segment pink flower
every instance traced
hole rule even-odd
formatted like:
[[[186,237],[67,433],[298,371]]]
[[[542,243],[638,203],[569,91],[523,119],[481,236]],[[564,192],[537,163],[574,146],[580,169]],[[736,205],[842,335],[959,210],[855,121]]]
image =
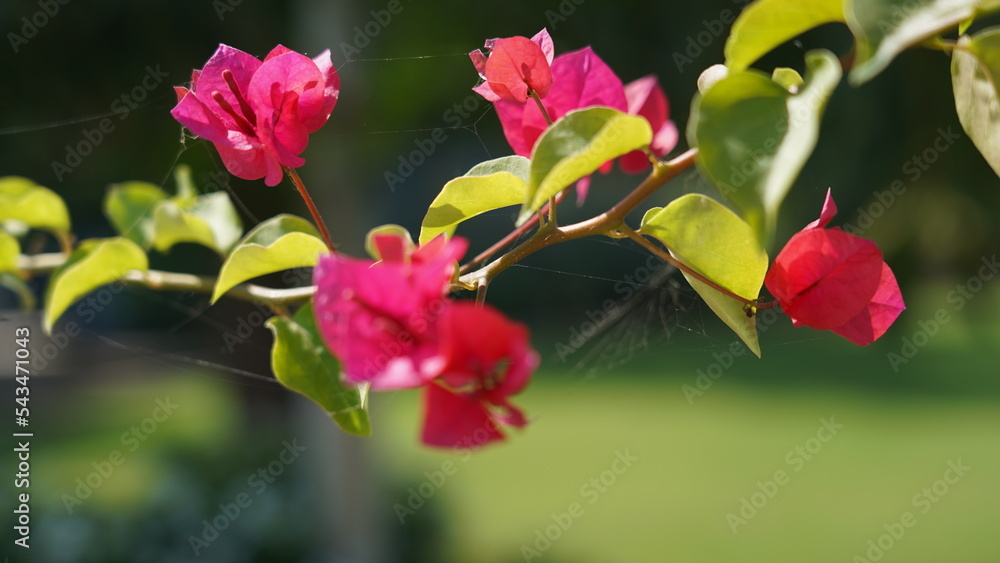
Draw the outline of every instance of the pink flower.
[[[822,330],[830,330],[859,345],[867,345],[882,336],[905,307],[898,285],[892,272],[884,261],[881,253],[873,242],[844,232],[837,228],[824,228],[836,214],[836,207],[829,190],[820,217],[791,238],[775,259],[764,283],[796,326],[803,325]]]
[[[481,307],[469,302],[455,302],[448,305],[440,319],[440,375],[426,387],[424,398],[425,420],[422,436],[423,443],[434,446],[452,448],[460,446],[476,448],[492,441],[504,439],[501,426],[524,427],[527,422],[522,412],[508,401],[509,397],[520,392],[525,387],[538,363],[538,354],[530,347],[527,329],[488,306]]]
[[[227,169],[237,177],[250,180],[265,178],[266,185],[275,186],[282,180],[283,167],[296,168],[306,162],[298,155],[306,148],[309,134],[319,129],[328,119],[339,97],[339,81],[328,50],[311,59],[278,45],[262,61],[244,52],[221,44],[202,70],[193,71],[190,88],[177,87],[178,103],[170,113],[194,134],[210,141],[215,145]]]
[[[647,75],[624,86],[628,105],[628,113],[645,117],[652,127],[654,135],[650,148],[657,157],[662,157],[671,151],[677,145],[678,133],[676,126],[669,118],[669,107],[667,99],[655,75]],[[648,157],[641,151],[637,150],[620,157],[619,162],[622,170],[627,173],[641,172],[651,167]]]
[[[588,47],[583,49],[563,54],[554,58],[551,66],[552,86],[542,103],[553,122],[572,110],[593,106],[605,106],[625,112],[629,109],[622,83],[615,73]],[[536,103],[518,103],[500,100],[494,103],[505,135],[515,154],[529,157],[535,143],[548,126]]]
[[[521,36],[487,40],[485,46],[489,53],[488,59],[479,49],[468,53],[484,83],[473,89],[489,101],[505,100],[517,103],[526,103],[529,91],[533,91],[540,97],[546,96],[552,84],[552,74],[550,68],[553,56],[552,43],[547,33],[544,29],[531,40]]]
[[[446,306],[445,297],[458,260],[467,248],[466,240],[459,238],[447,240],[442,236],[414,250],[406,247],[400,235],[375,236],[375,243],[382,261],[356,259],[337,254],[323,256],[314,270],[315,295],[314,306],[317,323],[329,348],[341,360],[347,380],[356,383],[370,381],[374,390],[396,389],[418,387],[439,375],[437,320]]]

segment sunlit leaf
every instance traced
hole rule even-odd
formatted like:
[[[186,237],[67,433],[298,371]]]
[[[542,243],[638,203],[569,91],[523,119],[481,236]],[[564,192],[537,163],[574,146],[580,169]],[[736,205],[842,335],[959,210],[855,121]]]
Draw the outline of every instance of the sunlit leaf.
[[[847,22],[856,40],[856,63],[849,75],[850,82],[854,84],[864,83],[878,74],[902,51],[940,33],[950,30],[978,14],[1000,8],[1000,1],[996,0],[845,0],[845,14]]]
[[[488,211],[525,202],[527,196],[530,160],[521,156],[509,156],[487,161],[475,166],[464,175],[448,182],[431,204],[422,222],[419,240],[421,245],[442,233],[451,236],[460,222]]]
[[[183,207],[173,199],[160,202],[156,206],[153,213],[153,223],[155,235],[153,246],[158,252],[167,252],[176,244],[185,242],[200,244],[214,250],[224,257],[229,250],[239,239],[242,231],[242,223],[227,193],[216,192],[197,197],[189,207]]]
[[[305,396],[320,405],[342,429],[349,433],[361,436],[372,434],[367,409],[367,389],[344,384],[341,378],[339,362],[330,354],[318,333],[313,316],[312,301],[302,306],[293,318],[276,316],[266,321],[275,336],[271,362],[273,372],[282,385]]]
[[[642,221],[641,232],[652,236],[664,243],[674,257],[720,286],[748,300],[757,300],[768,266],[768,258],[750,225],[720,203],[700,194],[689,194],[676,199],[664,208],[653,208],[646,213]],[[744,303],[715,289],[696,279],[685,274],[686,278],[714,312],[737,334],[756,355],[761,356],[754,318],[746,313]]]
[[[594,172],[609,160],[649,145],[652,139],[652,130],[646,118],[629,115],[607,107],[593,107],[570,111],[548,128],[537,141],[531,156],[529,183],[524,205],[518,219],[518,224],[524,223],[545,203],[563,189]]]
[[[724,51],[728,67],[734,71],[744,70],[761,57],[782,44],[817,26],[827,23],[844,21],[843,0],[757,0],[746,7],[733,24]]]
[[[43,323],[46,332],[50,332],[55,321],[71,306],[78,300],[99,287],[123,278],[129,270],[144,271],[148,269],[148,261],[145,252],[133,242],[125,238],[118,237],[103,239],[91,239],[83,241],[62,266],[52,274],[45,298],[45,309]]]
[[[764,74],[754,70],[731,73],[717,82],[704,95],[696,95],[688,128],[689,143],[699,149],[697,160],[699,167],[731,202],[737,206],[741,214],[754,228],[764,242],[772,238],[780,205],[815,147],[824,107],[841,76],[839,61],[828,51],[812,51],[806,55],[807,72],[803,86],[794,94]]]
[[[105,197],[103,206],[105,214],[118,233],[145,248],[150,248],[155,238],[153,211],[158,203],[167,199],[167,194],[154,184],[142,182],[128,182],[112,185],[109,189]]]
[[[412,250],[415,246],[408,230],[400,225],[392,224],[386,224],[372,229],[367,233],[365,241],[365,248],[370,257],[375,260],[382,260],[383,258],[375,241],[375,237],[380,237],[386,235],[390,236],[400,241],[404,248],[401,248],[404,252]]]
[[[25,178],[13,176],[0,177],[0,223],[7,221],[16,221],[33,228],[50,231],[58,235],[64,236],[70,232],[70,220],[68,211],[64,202],[56,193]]]
[[[292,215],[283,214],[272,218],[262,223],[249,232],[232,251],[221,268],[212,296],[212,304],[234,286],[253,278],[267,274],[295,268],[314,266],[318,260],[319,255],[329,251],[314,226],[306,220]]]
[[[971,38],[963,37],[959,39],[957,48],[953,52],[951,70],[956,108],[961,125],[981,153],[996,173],[1000,176],[1000,28],[993,27],[977,34]]]
[[[20,246],[16,238],[5,232],[0,229],[0,272],[16,272],[18,269],[18,260],[20,253]]]

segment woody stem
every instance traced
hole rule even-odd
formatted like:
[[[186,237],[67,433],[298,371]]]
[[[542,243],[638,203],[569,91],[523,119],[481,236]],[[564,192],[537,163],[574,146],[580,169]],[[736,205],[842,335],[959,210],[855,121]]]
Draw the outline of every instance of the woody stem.
[[[334,244],[328,230],[313,201],[297,172],[293,168],[287,167],[283,168],[295,186],[300,195],[304,201],[327,246],[332,253],[336,252]]]

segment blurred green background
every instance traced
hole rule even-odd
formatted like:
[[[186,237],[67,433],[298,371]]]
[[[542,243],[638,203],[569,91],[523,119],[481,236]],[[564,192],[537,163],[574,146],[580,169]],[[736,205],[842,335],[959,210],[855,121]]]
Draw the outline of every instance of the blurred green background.
[[[933,149],[936,137],[960,130],[952,100],[948,57],[938,52],[912,50],[860,89],[841,84],[829,104],[818,147],[783,208],[779,241],[816,217],[828,186],[841,209],[835,223],[857,225],[884,250],[909,306],[884,339],[866,348],[771,317],[762,336],[763,359],[731,354],[734,338],[678,277],[650,267],[636,247],[615,241],[585,240],[540,252],[493,283],[489,300],[530,325],[544,364],[519,400],[534,422],[508,442],[474,454],[428,451],[418,445],[419,394],[379,394],[371,400],[376,435],[367,441],[344,436],[310,403],[252,375],[268,375],[269,336],[254,308],[226,300],[209,308],[206,296],[128,289],[89,321],[74,309],[62,319],[83,327],[80,335],[43,338],[36,314],[18,313],[11,295],[0,295],[0,361],[10,363],[14,327],[33,325],[39,375],[32,382],[32,549],[15,548],[12,525],[2,526],[3,554],[13,562],[221,561],[634,562],[826,561],[993,562],[1000,560],[995,524],[1000,491],[1000,380],[998,373],[1000,289],[979,270],[1000,248],[998,179],[963,135],[942,152]],[[416,231],[425,208],[443,184],[482,160],[510,153],[492,110],[469,91],[477,78],[465,54],[491,37],[551,31],[558,54],[589,45],[626,81],[657,73],[682,132],[699,71],[720,60],[728,22],[744,2],[527,1],[500,4],[408,1],[365,42],[358,35],[390,2],[192,0],[67,2],[28,38],[22,28],[44,8],[37,0],[0,4],[0,63],[7,77],[0,91],[0,175],[25,175],[65,196],[79,237],[112,235],[99,206],[108,184],[141,179],[171,188],[174,166],[188,163],[203,190],[229,185],[249,226],[280,211],[305,214],[292,189],[228,178],[209,144],[186,139],[168,113],[176,100],[169,86],[184,83],[221,41],[260,56],[279,43],[311,55],[330,47],[342,81],[342,97],[328,125],[312,136],[302,172],[343,250],[360,255],[366,230],[391,221]],[[757,66],[801,68],[804,52],[822,46],[846,54],[851,40],[843,26],[825,26],[767,56]],[[587,217],[619,199],[639,178],[611,175],[596,178],[586,207],[566,209],[565,217]],[[201,273],[217,271],[219,258],[202,248],[178,246],[168,255],[152,255],[152,267]],[[509,231],[512,216],[501,210],[463,227],[475,253]],[[108,115],[116,126],[67,174],[53,169]],[[438,127],[447,137],[398,185],[385,180]],[[140,85],[150,66],[169,75],[123,118],[114,102]],[[691,172],[648,202],[659,206],[683,191],[711,190]],[[32,235],[26,247],[36,253],[53,247],[44,235]],[[302,283],[308,276],[275,276],[264,281],[275,286]],[[606,299],[614,300],[616,314],[593,329]],[[177,410],[158,422],[157,400],[177,403]],[[15,506],[11,479],[4,479],[3,506]],[[889,202],[885,194],[897,179],[907,190]],[[124,461],[109,472],[107,463],[116,450]],[[843,426],[833,436],[824,431],[824,420]],[[13,381],[5,377],[3,397],[13,397]],[[92,489],[79,505],[65,499]],[[343,44],[360,49],[348,63]],[[27,37],[14,50],[9,33]],[[459,123],[454,105],[468,104]],[[292,458],[288,443],[306,448]],[[913,527],[897,525],[908,511]]]

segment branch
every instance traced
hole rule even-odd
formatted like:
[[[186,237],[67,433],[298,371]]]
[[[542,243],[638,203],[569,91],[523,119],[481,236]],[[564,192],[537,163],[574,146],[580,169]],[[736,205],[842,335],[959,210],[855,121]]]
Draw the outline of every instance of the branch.
[[[667,163],[659,162],[655,164],[652,172],[641,184],[608,211],[587,220],[565,227],[541,230],[532,237],[491,263],[473,272],[461,275],[460,283],[476,287],[483,283],[488,283],[498,274],[533,253],[548,246],[558,243],[599,234],[620,238],[619,227],[630,212],[655,191],[693,165],[697,149],[690,149]]]
[[[126,273],[122,280],[125,284],[146,287],[151,289],[192,292],[212,294],[216,283],[216,277],[151,270],[146,271],[132,270]],[[272,308],[278,308],[306,301],[315,293],[315,286],[281,289],[271,288],[249,283],[243,283],[229,290],[225,295],[253,303],[262,303]],[[66,255],[59,253],[48,253],[29,256],[19,256],[19,269],[30,275],[51,273],[66,262]]]

